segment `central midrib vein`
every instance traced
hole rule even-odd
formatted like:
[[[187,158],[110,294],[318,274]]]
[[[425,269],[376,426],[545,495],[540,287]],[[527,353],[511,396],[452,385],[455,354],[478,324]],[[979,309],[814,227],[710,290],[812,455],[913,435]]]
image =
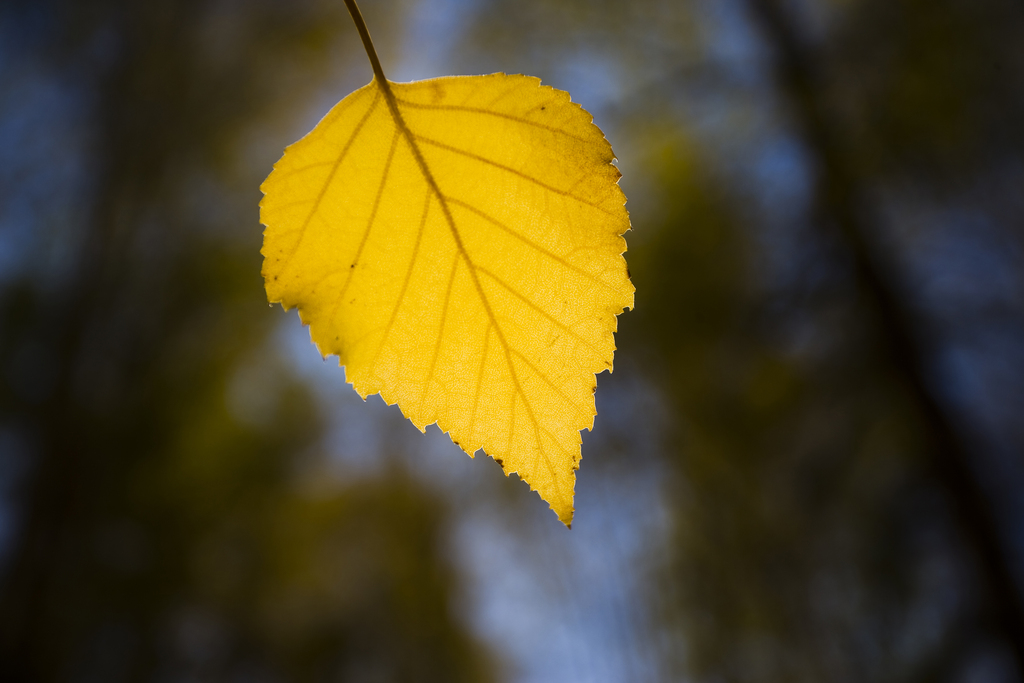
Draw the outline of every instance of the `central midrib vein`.
[[[376,79],[384,96],[391,114],[396,125],[409,145],[414,158],[426,182],[438,200],[447,223],[460,255],[464,261],[478,295],[504,351],[509,371],[517,392],[523,399],[523,403],[534,426],[538,449],[545,458],[549,469],[551,465],[540,443],[539,424],[528,399],[521,385],[512,360],[512,351],[502,329],[496,318],[481,284],[476,267],[469,255],[451,213],[446,197],[441,191],[423,156],[415,137],[405,122],[399,109],[397,101],[388,81]]]
[[[437,198],[460,255],[465,262],[488,318],[503,348],[506,361],[517,394],[521,396],[529,417],[534,427],[534,432],[538,450],[544,459],[552,478],[556,478],[549,458],[545,452],[540,441],[541,428],[521,385],[512,360],[512,350],[495,316],[480,282],[476,267],[470,258],[452,216],[446,197],[440,190],[422,155],[414,136],[402,117],[395,96],[385,75],[371,40],[369,33],[355,0],[345,0],[372,66],[375,81],[383,94],[395,124],[407,141],[426,182]],[[514,420],[514,409],[509,420]]]

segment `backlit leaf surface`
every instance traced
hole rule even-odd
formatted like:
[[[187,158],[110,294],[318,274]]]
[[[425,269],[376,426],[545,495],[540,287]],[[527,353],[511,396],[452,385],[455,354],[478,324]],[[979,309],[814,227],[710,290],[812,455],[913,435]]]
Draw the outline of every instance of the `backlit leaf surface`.
[[[395,403],[420,430],[435,422],[471,457],[480,448],[531,485],[567,525],[572,521],[575,472],[580,459],[581,430],[593,426],[595,373],[612,368],[616,315],[634,302],[623,254],[629,222],[610,145],[589,115],[566,94],[525,75],[497,75],[441,78],[383,87],[376,80],[345,98],[304,138],[288,148],[262,187],[261,220],[264,225],[263,270],[269,300],[298,309],[322,355],[337,355],[356,391],[363,397],[379,392],[388,404]]]

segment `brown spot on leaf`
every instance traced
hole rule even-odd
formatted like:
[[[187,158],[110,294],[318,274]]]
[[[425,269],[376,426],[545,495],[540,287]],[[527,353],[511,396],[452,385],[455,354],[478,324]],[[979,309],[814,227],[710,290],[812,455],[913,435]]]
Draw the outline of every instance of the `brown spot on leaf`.
[[[441,101],[444,97],[445,89],[443,85],[439,82],[435,82],[431,84],[431,97],[435,104]]]

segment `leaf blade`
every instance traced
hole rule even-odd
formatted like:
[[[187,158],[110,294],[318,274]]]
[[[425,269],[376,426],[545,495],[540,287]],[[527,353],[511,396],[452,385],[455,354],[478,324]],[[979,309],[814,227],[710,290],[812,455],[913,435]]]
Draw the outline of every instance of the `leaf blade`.
[[[376,80],[345,99],[305,138],[289,148],[263,186],[261,221],[267,226],[263,252],[268,299],[297,307],[322,355],[337,354],[349,380],[362,397],[378,392],[421,429],[434,422],[471,456],[480,448],[537,490],[567,525],[572,520],[574,473],[580,458],[580,430],[593,426],[595,374],[613,366],[615,316],[634,302],[623,255],[629,223],[610,145],[585,111],[560,92],[531,77],[497,75],[446,78],[380,87]]]

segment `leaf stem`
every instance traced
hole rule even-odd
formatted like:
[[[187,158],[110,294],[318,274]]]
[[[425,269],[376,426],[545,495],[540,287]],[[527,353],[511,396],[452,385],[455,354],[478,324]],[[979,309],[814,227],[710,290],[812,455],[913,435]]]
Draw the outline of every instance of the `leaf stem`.
[[[375,77],[383,87],[386,87],[387,81],[377,55],[367,28],[357,4],[354,0],[345,0],[346,5],[355,24],[372,67]]]

